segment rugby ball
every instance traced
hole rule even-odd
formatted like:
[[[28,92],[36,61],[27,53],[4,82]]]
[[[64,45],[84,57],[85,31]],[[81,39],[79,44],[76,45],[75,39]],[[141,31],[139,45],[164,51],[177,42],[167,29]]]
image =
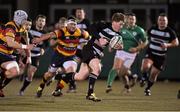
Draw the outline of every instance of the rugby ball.
[[[118,49],[116,48],[117,44],[119,44],[123,45],[123,41],[121,36],[115,36],[110,40],[109,45],[110,47],[114,49]]]

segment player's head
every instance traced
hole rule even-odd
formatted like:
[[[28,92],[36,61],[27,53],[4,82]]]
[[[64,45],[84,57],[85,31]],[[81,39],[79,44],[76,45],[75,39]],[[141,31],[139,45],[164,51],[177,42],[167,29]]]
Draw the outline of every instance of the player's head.
[[[161,29],[161,30],[166,28],[168,24],[168,19],[166,14],[165,13],[161,13],[158,17],[157,24],[158,24],[158,28]]]
[[[68,17],[67,23],[67,27],[70,32],[74,32],[76,30],[77,26],[77,21],[75,17],[73,16],[69,16],[71,17]]]
[[[112,26],[113,30],[115,30],[117,32],[121,31],[120,30],[123,26],[125,21],[125,17],[124,14],[117,12],[118,13],[114,13],[112,17]]]
[[[67,26],[67,18],[63,17],[62,16],[59,20],[58,25],[59,28],[63,28]]]
[[[28,19],[22,22],[22,26],[25,30],[29,31],[31,29],[32,25],[32,20],[30,18],[26,18]]]
[[[136,17],[135,13],[131,13],[133,12],[127,14],[128,18],[127,16],[127,22],[128,26],[132,27],[136,25]]]
[[[17,10],[14,12],[14,16],[13,19],[17,25],[21,25],[24,20],[27,20],[28,16],[26,12],[22,10]]]
[[[36,17],[35,24],[37,29],[39,30],[43,30],[44,26],[45,28],[46,22],[46,16],[41,14],[40,14]]]
[[[77,8],[75,12],[76,18],[79,20],[83,20],[85,17],[85,12],[83,8]]]

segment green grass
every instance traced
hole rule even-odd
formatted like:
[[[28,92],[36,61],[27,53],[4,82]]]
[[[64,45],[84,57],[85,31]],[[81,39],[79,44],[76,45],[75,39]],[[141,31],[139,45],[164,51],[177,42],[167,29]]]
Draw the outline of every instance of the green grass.
[[[48,87],[46,87],[41,98],[35,98],[36,89],[41,81],[35,79],[25,92],[25,96],[18,96],[17,94],[20,87],[22,83],[17,80],[13,80],[4,90],[6,97],[0,99],[0,111],[56,111],[156,111],[180,111],[180,99],[176,99],[178,89],[180,89],[180,84],[177,82],[158,82],[153,86],[152,91],[152,96],[144,96],[144,89],[140,88],[138,84],[133,88],[131,93],[127,94],[122,94],[123,87],[122,83],[118,81],[118,80],[114,82],[113,87],[113,91],[107,95],[105,92],[106,84],[106,80],[97,80],[96,87],[95,91],[96,95],[103,100],[100,102],[95,102],[87,100],[85,98],[88,84],[87,81],[77,82],[78,86],[78,93],[66,93],[67,88],[65,88],[63,97],[55,97],[51,96],[51,93],[55,87],[55,83],[54,83]]]

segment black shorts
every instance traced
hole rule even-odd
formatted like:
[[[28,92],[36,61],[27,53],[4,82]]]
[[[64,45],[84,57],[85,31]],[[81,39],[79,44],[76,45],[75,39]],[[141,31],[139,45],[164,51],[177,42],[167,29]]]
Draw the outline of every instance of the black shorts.
[[[11,55],[0,53],[0,65],[5,62],[10,61],[16,61],[12,55]]]
[[[83,55],[82,62],[89,64],[89,62],[92,60],[90,59],[97,58],[101,59],[102,55],[101,54],[103,53],[103,49],[100,47],[96,45],[92,45],[88,44],[84,46],[82,52]]]
[[[33,62],[30,64],[36,67],[38,67],[40,62],[40,56],[35,56],[37,57],[31,57],[31,61]]]
[[[75,56],[65,56],[61,54],[56,51],[55,50],[52,56],[51,63],[51,65],[49,66],[56,67],[63,67],[63,63],[67,61],[73,60],[74,61]]]
[[[152,53],[148,48],[145,55],[145,58],[148,58],[152,60],[153,62],[153,66],[160,70],[160,71],[164,70],[165,66],[165,64],[166,56],[160,56],[152,54]]]

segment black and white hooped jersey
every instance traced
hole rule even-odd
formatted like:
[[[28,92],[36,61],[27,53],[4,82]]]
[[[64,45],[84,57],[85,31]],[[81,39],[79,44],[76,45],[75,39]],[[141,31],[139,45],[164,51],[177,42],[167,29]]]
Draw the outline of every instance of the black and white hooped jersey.
[[[177,36],[175,32],[169,27],[165,28],[167,29],[162,30],[158,29],[158,26],[154,26],[152,27],[148,30],[148,34],[150,43],[149,44],[149,48],[152,54],[160,56],[165,56],[167,51],[167,47],[166,49],[164,49],[160,46],[164,43],[169,43],[176,38],[177,38]]]
[[[115,36],[121,36],[120,32],[117,32],[112,29],[112,24],[111,23],[103,22],[100,22],[96,23],[90,26],[89,31],[90,29],[90,34],[92,37],[93,38],[89,41],[94,43],[94,41],[100,39],[98,38],[104,37],[109,41]]]
[[[30,42],[32,42],[32,39],[35,38],[40,38],[42,34],[45,34],[47,32],[43,30],[38,31],[37,29],[33,28],[28,32],[31,34]],[[40,56],[41,47],[42,49],[45,45],[46,46],[44,42],[40,42],[38,45],[31,50],[31,56],[33,57]]]
[[[81,21],[77,22],[77,27],[84,30],[88,31],[88,29],[90,25],[90,21],[88,19],[84,19]]]
[[[88,29],[90,25],[90,21],[87,19],[83,19],[82,21],[78,21],[77,23],[77,27],[83,30],[89,31],[88,30]],[[82,38],[81,40],[80,38],[80,43],[81,43],[83,44],[79,44],[77,48],[81,50],[83,49],[84,43],[85,43],[88,41]]]

